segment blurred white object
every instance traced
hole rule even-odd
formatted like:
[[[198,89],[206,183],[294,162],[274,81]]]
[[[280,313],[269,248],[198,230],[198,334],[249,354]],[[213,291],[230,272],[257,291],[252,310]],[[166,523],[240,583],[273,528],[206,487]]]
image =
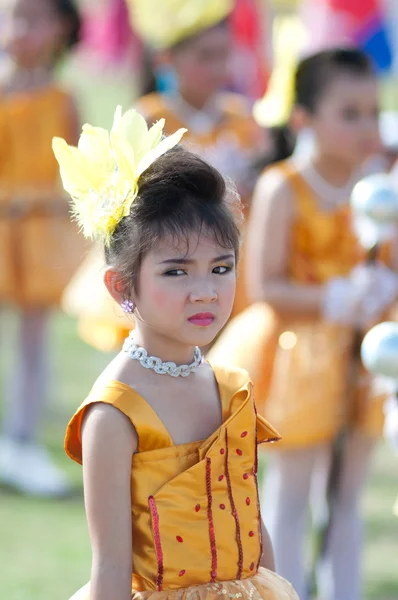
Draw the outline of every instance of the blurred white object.
[[[61,497],[67,495],[71,490],[64,473],[55,466],[46,450],[38,446],[31,444],[22,444],[3,438],[0,442],[0,483],[7,485],[22,493],[34,496],[49,497]]]
[[[384,407],[385,417],[384,432],[384,436],[391,446],[394,451],[398,454],[398,397],[395,395],[389,397],[385,403]]]
[[[394,301],[398,294],[398,276],[392,271],[380,263],[367,264],[363,263],[355,267],[348,277],[337,277],[330,280],[326,283],[324,296],[323,315],[328,322],[357,327],[361,329],[376,321],[380,316]]]
[[[365,318],[362,314],[361,307],[362,303],[365,297],[369,303],[369,298],[373,297],[373,292],[375,287],[373,270],[364,265],[359,265],[352,271],[348,277],[336,277],[329,280],[325,285],[324,291],[323,316],[328,322],[342,325],[353,326],[363,326]]]
[[[380,174],[375,174],[367,177],[358,182],[353,189],[351,196],[351,203],[354,227],[362,246],[369,249],[377,244],[392,238],[396,234],[398,219],[398,192],[391,179],[388,175]]]
[[[358,325],[365,326],[373,322],[377,321],[384,311],[391,306],[398,296],[398,275],[380,262],[373,262],[369,264],[361,264],[354,268],[350,275],[351,280],[361,296],[360,305],[358,315]]]
[[[357,316],[358,305],[360,301],[358,291],[353,285],[349,278],[337,277],[329,280],[325,285],[324,292],[322,313],[325,320],[331,323],[338,323],[336,324],[351,326],[355,324]]]
[[[373,374],[393,379],[398,381],[398,323],[394,322],[384,322],[372,328],[366,335],[363,341],[361,351],[362,360],[365,368]]]
[[[381,113],[379,121],[380,135],[383,146],[390,149],[398,149],[398,112],[394,111],[385,111]]]
[[[315,146],[315,135],[314,131],[310,128],[305,128],[300,130],[297,136],[295,148],[293,154],[293,158],[302,158],[306,159],[314,154]]]
[[[388,379],[395,388],[397,388],[398,378],[398,323],[394,322],[384,322],[371,329],[365,337],[362,344],[361,353],[363,364],[373,375],[380,376]],[[394,451],[398,453],[398,400],[397,393],[393,393],[386,401],[384,407],[385,416],[384,433],[385,438],[390,444]]]

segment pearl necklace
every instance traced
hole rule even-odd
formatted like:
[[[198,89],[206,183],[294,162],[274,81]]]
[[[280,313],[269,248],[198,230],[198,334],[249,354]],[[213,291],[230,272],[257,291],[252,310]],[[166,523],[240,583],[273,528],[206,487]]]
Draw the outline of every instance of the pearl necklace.
[[[159,357],[149,356],[147,352],[144,348],[140,347],[134,342],[132,331],[129,336],[125,341],[123,347],[123,351],[127,353],[131,359],[139,361],[141,365],[145,368],[154,370],[157,374],[162,375],[166,374],[175,377],[186,377],[191,373],[197,371],[203,361],[200,349],[196,345],[194,352],[194,361],[188,365],[181,365],[177,366],[175,362],[163,362]]]

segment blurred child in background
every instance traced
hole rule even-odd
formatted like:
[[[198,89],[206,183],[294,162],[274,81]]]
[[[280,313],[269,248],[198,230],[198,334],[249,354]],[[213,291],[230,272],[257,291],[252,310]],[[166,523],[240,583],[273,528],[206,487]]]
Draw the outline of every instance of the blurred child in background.
[[[69,220],[68,205],[59,185],[57,166],[50,146],[53,135],[64,135],[71,143],[76,142],[79,129],[77,114],[73,99],[55,83],[54,73],[59,61],[77,43],[79,34],[79,15],[72,0],[7,0],[2,15],[2,45],[10,63],[10,69],[0,82],[0,301],[3,308],[9,305],[17,312],[19,319],[16,364],[9,377],[0,450],[0,481],[26,493],[54,496],[63,494],[69,489],[65,477],[52,462],[48,454],[38,443],[39,429],[43,420],[48,380],[48,328],[51,309],[58,306],[62,292],[81,258],[82,246]],[[2,334],[1,343],[10,345]]]
[[[263,515],[274,543],[277,570],[292,582],[302,600],[307,597],[304,544],[310,489],[316,473],[318,481],[327,477],[331,443],[346,417],[351,424],[327,549],[320,573],[326,597],[336,600],[360,600],[360,560],[362,545],[362,528],[359,512],[359,500],[368,474],[371,455],[383,425],[382,401],[372,400],[369,381],[360,377],[356,384],[355,398],[345,398],[354,331],[359,326],[365,327],[380,316],[388,304],[394,300],[394,294],[383,294],[384,283],[392,274],[383,266],[354,268],[365,258],[351,226],[349,199],[354,185],[362,175],[362,166],[372,153],[379,152],[377,79],[365,54],[353,49],[333,49],[309,57],[300,63],[294,79],[294,107],[290,120],[297,130],[311,130],[313,137],[311,152],[297,155],[266,170],[257,184],[248,229],[246,273],[252,300],[258,303],[232,321],[213,349],[211,359],[222,358],[252,370],[256,365],[255,390],[259,412],[278,426],[284,441],[270,456],[269,470],[261,492]],[[363,284],[357,286],[359,273]]]

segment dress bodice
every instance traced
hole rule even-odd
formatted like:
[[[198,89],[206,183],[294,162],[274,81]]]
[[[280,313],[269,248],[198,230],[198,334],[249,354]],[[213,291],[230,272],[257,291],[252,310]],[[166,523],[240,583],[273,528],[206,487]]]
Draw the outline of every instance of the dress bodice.
[[[19,194],[23,191],[24,196],[37,193],[40,188],[59,187],[59,169],[52,150],[51,143],[54,136],[64,137],[70,143],[74,142],[74,128],[71,121],[71,97],[57,86],[53,85],[46,88],[30,92],[15,93],[11,95],[0,94],[0,189],[8,188],[11,193],[15,192]]]
[[[257,443],[279,440],[279,434],[263,419],[256,415],[251,383],[246,372],[218,367],[214,369],[219,389],[224,423],[206,440],[175,446],[167,430],[149,404],[129,386],[117,381],[111,382],[104,387],[95,386],[86,400],[73,417],[67,429],[65,448],[71,458],[81,464],[82,456],[80,429],[85,410],[93,403],[106,402],[125,413],[133,424],[138,434],[138,450],[132,460],[131,483],[133,558],[133,590],[174,589],[213,582],[244,579],[256,573],[261,555],[261,525],[257,489]]]

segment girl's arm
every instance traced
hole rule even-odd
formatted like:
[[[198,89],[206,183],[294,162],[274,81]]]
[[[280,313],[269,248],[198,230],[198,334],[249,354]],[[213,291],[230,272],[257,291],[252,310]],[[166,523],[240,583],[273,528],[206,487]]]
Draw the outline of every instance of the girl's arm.
[[[108,600],[113,597],[122,600],[131,600],[132,573],[131,494],[130,490],[132,457],[137,448],[137,435],[131,423],[126,416],[113,407],[105,404],[96,404],[89,411],[84,420],[82,428],[84,493],[86,512],[92,549],[92,563],[90,600]]]
[[[262,176],[259,180],[255,190],[248,227],[246,254],[246,273],[249,298],[253,301],[266,302],[280,313],[300,317],[310,317],[320,315],[323,299],[323,287],[319,285],[301,285],[290,282],[287,277],[288,264],[294,215],[294,205],[291,191],[285,178],[277,170],[272,170]]]
[[[262,539],[263,553],[260,562],[260,566],[269,570],[275,571],[275,563],[273,549],[271,540],[268,531],[262,521]]]

